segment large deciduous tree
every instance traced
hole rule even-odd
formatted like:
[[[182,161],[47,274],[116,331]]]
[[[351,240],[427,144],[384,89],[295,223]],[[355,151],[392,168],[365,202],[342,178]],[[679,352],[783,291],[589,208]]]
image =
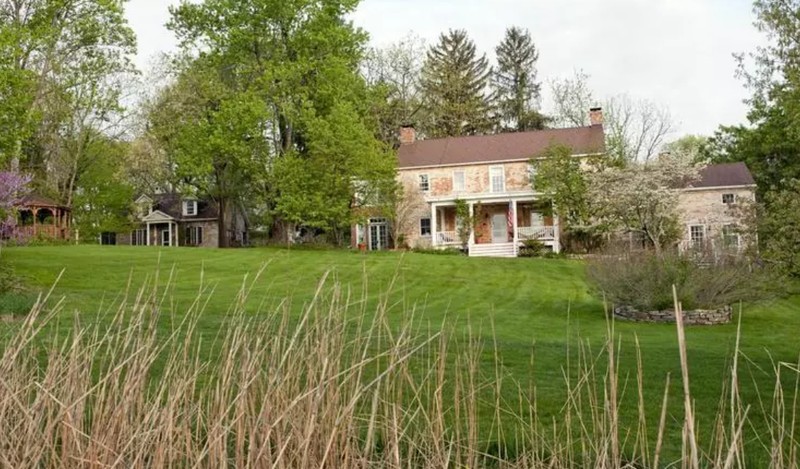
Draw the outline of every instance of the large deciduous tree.
[[[544,128],[547,119],[538,110],[538,105],[541,85],[537,82],[537,70],[536,65],[539,53],[532,39],[529,31],[518,27],[511,27],[506,30],[504,40],[496,47],[497,65],[492,78],[492,84],[499,113],[501,130],[512,131],[538,130]]]
[[[121,113],[120,98],[123,89],[122,77],[133,71],[129,58],[135,51],[135,38],[124,17],[124,0],[8,0],[0,4],[0,116],[3,126],[3,135],[0,139],[0,160],[15,160],[37,175],[39,188],[58,196],[65,204],[70,205],[80,177],[79,169],[86,166],[86,151],[95,139],[116,131]]]
[[[340,226],[350,220],[343,215],[353,204],[353,193],[342,189],[345,180],[351,189],[356,182],[376,187],[392,179],[391,160],[376,138],[379,132],[371,110],[370,93],[358,68],[365,52],[366,34],[345,19],[359,3],[354,0],[206,0],[197,4],[185,2],[172,10],[171,28],[178,36],[185,52],[202,60],[204,69],[214,77],[215,88],[209,90],[199,107],[206,110],[192,122],[185,122],[189,138],[185,147],[176,153],[179,165],[187,169],[184,179],[197,179],[212,173],[217,175],[214,184],[205,189],[221,198],[226,194],[248,194],[250,205],[260,206],[276,237],[287,240],[297,224],[320,225],[323,218],[330,228],[332,216]],[[206,143],[190,149],[188,142],[192,140]],[[302,186],[305,200],[298,200],[298,191]]]
[[[422,73],[422,87],[431,120],[429,131],[430,137],[443,137],[481,134],[490,132],[492,128],[491,109],[491,100],[487,93],[491,71],[486,55],[479,56],[474,43],[464,30],[451,30],[440,35],[439,42],[428,50]]]
[[[372,48],[365,56],[362,67],[362,73],[371,91],[373,111],[379,124],[379,135],[382,141],[395,145],[398,141],[398,129],[404,125],[412,124],[420,135],[425,135],[428,122],[420,80],[426,47],[424,41],[417,36],[409,35],[403,39],[384,48]]]
[[[553,80],[550,87],[553,100],[552,120],[557,127],[586,126],[590,124],[589,109],[599,104],[604,110],[604,125],[606,140],[606,152],[611,160],[620,165],[640,161],[647,161],[657,156],[666,138],[672,130],[672,121],[669,111],[665,108],[647,100],[635,99],[623,94],[603,100],[596,100],[588,84],[589,76],[581,71],[577,71],[572,77]]]

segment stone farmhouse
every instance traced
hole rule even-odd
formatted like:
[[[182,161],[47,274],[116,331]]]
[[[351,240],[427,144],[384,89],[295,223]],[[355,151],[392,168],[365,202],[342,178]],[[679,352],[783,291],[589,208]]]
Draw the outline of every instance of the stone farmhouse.
[[[133,231],[121,233],[103,233],[102,244],[108,244],[143,246],[177,246],[220,247],[219,212],[218,204],[208,199],[184,196],[176,193],[162,193],[151,195],[142,195],[136,199],[132,215],[134,226]],[[247,244],[247,233],[246,220],[240,210],[233,209],[228,211],[225,234],[229,246],[241,246]]]
[[[353,244],[369,250],[382,250],[401,243],[413,248],[435,248],[460,247],[462,243],[457,231],[456,208],[457,199],[467,204],[475,221],[475,228],[468,239],[469,256],[516,257],[523,240],[536,239],[557,253],[561,249],[559,220],[531,184],[532,167],[530,160],[553,144],[568,146],[576,158],[601,155],[605,152],[602,109],[593,107],[590,111],[590,125],[584,127],[424,140],[417,140],[413,127],[401,128],[398,152],[398,179],[404,194],[393,226],[384,218],[372,218],[353,228]],[[684,215],[685,234],[682,246],[697,245],[724,235],[729,242],[741,245],[740,237],[735,228],[742,215],[733,210],[738,201],[753,200],[755,187],[752,177],[744,164],[706,166],[695,186],[686,188],[679,205]]]

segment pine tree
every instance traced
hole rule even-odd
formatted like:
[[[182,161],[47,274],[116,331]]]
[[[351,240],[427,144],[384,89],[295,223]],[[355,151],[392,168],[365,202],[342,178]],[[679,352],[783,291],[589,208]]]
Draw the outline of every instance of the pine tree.
[[[478,57],[475,45],[464,30],[451,30],[440,35],[439,43],[428,50],[422,74],[422,85],[428,110],[431,116],[430,136],[437,137],[483,134],[491,131],[491,98],[487,94],[487,86],[491,72],[486,55]]]
[[[503,40],[496,49],[497,61],[497,68],[494,74],[492,83],[495,95],[497,99],[500,122],[503,130],[520,131],[542,129],[546,123],[546,118],[536,110],[540,94],[540,84],[536,82],[537,71],[536,64],[539,55],[528,30],[517,27],[512,27],[507,29]]]

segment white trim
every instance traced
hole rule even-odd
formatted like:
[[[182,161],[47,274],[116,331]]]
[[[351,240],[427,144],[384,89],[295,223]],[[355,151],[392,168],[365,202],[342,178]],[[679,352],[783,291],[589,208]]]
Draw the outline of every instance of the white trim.
[[[509,201],[513,199],[520,201],[533,201],[542,196],[543,193],[526,190],[520,191],[496,193],[487,192],[479,193],[471,193],[433,197],[428,197],[424,200],[429,203],[443,203],[454,202],[459,199],[467,201],[482,201],[480,202],[500,200],[501,201]]]
[[[175,218],[159,210],[153,211],[147,216],[142,219],[143,222],[147,223],[151,223],[164,222],[162,223],[170,222],[175,220]]]
[[[153,201],[149,196],[145,195],[142,195],[134,201],[135,204],[150,203],[154,202]]]
[[[182,215],[185,216],[195,217],[198,213],[198,201],[195,199],[183,199],[182,202]],[[188,207],[193,207],[192,213],[189,213]]]
[[[545,159],[545,157],[535,156],[529,156],[531,157],[500,160],[489,160],[469,162],[452,163],[414,166],[398,166],[398,171],[415,170],[438,168],[444,168],[462,166],[477,166],[490,164],[491,165],[496,165],[529,161],[534,159],[538,160]],[[601,156],[605,155],[604,151],[599,153],[589,153],[575,154],[570,156],[577,158],[581,158],[593,156]]]
[[[738,189],[744,189],[755,188],[758,186],[755,184],[751,184],[749,185],[734,185],[722,186],[700,187],[688,187],[681,190],[689,192],[704,191],[715,190]]]

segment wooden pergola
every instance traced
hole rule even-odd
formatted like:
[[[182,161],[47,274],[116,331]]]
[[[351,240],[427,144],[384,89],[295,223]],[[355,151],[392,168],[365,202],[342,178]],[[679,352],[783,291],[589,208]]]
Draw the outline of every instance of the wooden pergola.
[[[24,237],[45,237],[55,239],[66,240],[70,239],[71,221],[71,210],[64,206],[50,199],[35,194],[27,196],[22,200],[18,212],[18,224],[15,230]]]

